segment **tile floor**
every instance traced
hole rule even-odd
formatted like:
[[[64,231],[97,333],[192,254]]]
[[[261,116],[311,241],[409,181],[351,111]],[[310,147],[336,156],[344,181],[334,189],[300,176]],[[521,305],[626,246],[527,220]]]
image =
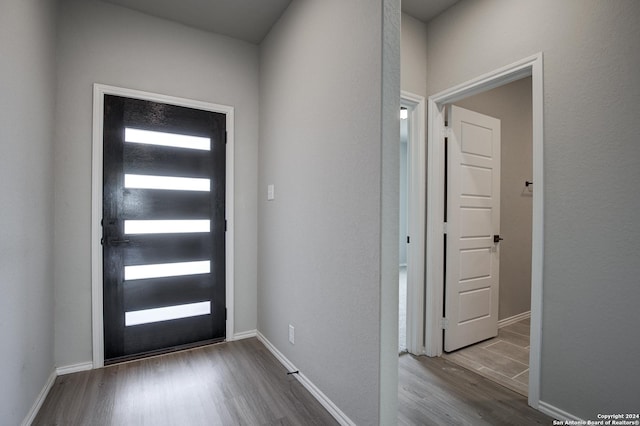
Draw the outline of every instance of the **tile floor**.
[[[530,319],[527,318],[499,329],[499,333],[497,337],[479,343],[447,354],[443,354],[443,358],[475,372],[525,396],[528,392],[529,357],[530,343]]]

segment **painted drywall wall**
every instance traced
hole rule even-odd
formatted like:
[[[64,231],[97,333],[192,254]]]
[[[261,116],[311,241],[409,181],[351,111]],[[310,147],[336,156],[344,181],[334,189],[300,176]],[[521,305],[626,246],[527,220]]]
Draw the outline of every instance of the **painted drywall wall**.
[[[52,160],[55,71],[55,2],[46,0],[7,0],[0,5],[0,122],[0,196],[2,200],[0,211],[0,269],[2,276],[0,283],[0,339],[3,343],[0,369],[0,424],[19,425],[25,418],[54,370],[53,311],[53,197],[53,164]]]
[[[425,97],[427,94],[426,80],[427,62],[427,29],[426,24],[403,12],[401,18],[401,90]]]
[[[87,1],[65,0],[60,3],[60,31],[58,56],[57,117],[55,159],[55,260],[56,306],[55,310],[56,362],[58,366],[91,361],[91,290],[90,259],[92,83],[100,83],[227,105],[235,107],[235,307],[234,317],[236,332],[252,330],[256,328],[256,300],[257,214],[256,199],[258,119],[258,49],[255,45],[197,30],[117,6],[92,0]]]
[[[397,397],[398,212],[399,57],[389,59],[392,69],[383,68],[383,11],[396,17],[396,38],[384,42],[392,52],[399,53],[399,10],[386,2],[332,0],[293,2],[261,45],[260,66],[260,99],[258,321],[258,330],[356,424],[371,425],[385,422],[396,415],[393,393]],[[287,341],[288,324],[295,326],[295,345]],[[267,187],[275,184],[275,200],[267,201]]]
[[[637,47],[640,42],[640,2],[631,0],[599,1],[590,0],[532,1],[479,0],[461,2],[428,24],[427,86],[430,95],[538,52],[544,54],[544,251],[541,380],[541,401],[585,419],[595,419],[598,413],[637,412],[637,387],[640,377],[637,361],[640,292],[639,277],[640,228],[637,213],[640,207],[637,186],[640,176],[640,122],[638,118],[640,51]]]
[[[505,239],[500,243],[499,298],[499,320],[505,319],[529,311],[531,303],[531,269],[532,215],[533,187],[525,187],[525,181],[532,181],[532,109],[531,78],[529,77],[457,102],[458,106],[497,118],[501,120],[501,166],[500,187],[501,191],[500,208],[500,235]]]
[[[397,137],[399,133],[398,109],[400,105],[401,77],[401,21],[400,2],[396,0],[383,0],[379,2],[382,7],[382,44],[381,48],[382,58],[381,93],[381,115],[378,119],[381,130],[380,150],[381,154],[380,208],[381,212],[379,247],[381,253],[379,291],[380,299],[379,303],[380,315],[379,327],[380,343],[379,348],[380,360],[378,368],[379,374],[379,425],[392,425],[397,423],[398,401],[398,361],[399,317],[398,254],[396,242],[398,238],[399,206],[398,190],[399,182],[399,153],[397,147]]]

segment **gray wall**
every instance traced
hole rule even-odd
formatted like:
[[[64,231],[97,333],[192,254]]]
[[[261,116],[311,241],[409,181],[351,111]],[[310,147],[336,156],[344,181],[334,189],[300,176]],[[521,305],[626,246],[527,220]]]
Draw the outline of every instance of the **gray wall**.
[[[530,310],[531,297],[531,244],[533,187],[525,187],[525,180],[532,181],[532,111],[531,78],[526,78],[458,102],[455,105],[497,118],[501,119],[501,170],[500,233],[504,240],[500,243],[499,300],[499,319],[504,319]]]
[[[0,339],[2,346],[0,373],[0,424],[20,425],[53,371],[54,364],[52,259],[53,191],[52,137],[55,78],[55,2],[46,0],[5,0],[0,5],[0,192],[2,206],[0,210]]]
[[[190,28],[109,4],[90,0],[64,0],[60,6],[60,33],[58,55],[57,116],[55,161],[55,301],[56,366],[91,361],[91,291],[90,258],[92,89],[94,82],[235,106],[235,243],[235,332],[256,329],[257,163],[258,116],[258,46]]]
[[[294,1],[261,45],[260,68],[260,128],[258,303],[258,329],[356,424],[369,425],[394,421],[397,390],[398,159],[399,57],[387,57],[382,45],[383,4],[393,21],[384,45],[399,53],[399,11],[391,3],[362,0],[348,1]],[[296,326],[295,346],[287,341],[288,324]],[[275,184],[275,201],[266,201],[267,184]]]
[[[540,51],[544,52],[544,129],[545,223],[542,356],[541,363],[541,400],[580,417],[594,419],[598,413],[637,412],[637,385],[640,380],[637,358],[640,347],[638,336],[640,293],[639,277],[640,229],[638,225],[640,166],[640,123],[638,116],[640,61],[640,25],[640,2],[629,0],[602,1],[590,0],[536,1],[479,0],[461,2],[428,24],[427,86],[430,95]]]
[[[425,97],[427,96],[426,78],[427,62],[427,29],[425,24],[409,15],[402,13],[401,18],[401,89]]]

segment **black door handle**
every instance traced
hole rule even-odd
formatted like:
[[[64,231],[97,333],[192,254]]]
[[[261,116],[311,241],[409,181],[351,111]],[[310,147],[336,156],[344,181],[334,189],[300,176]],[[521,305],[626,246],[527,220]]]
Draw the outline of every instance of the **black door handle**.
[[[113,245],[128,244],[130,243],[130,240],[126,239],[118,240],[120,239],[109,239],[108,241],[109,245]]]
[[[499,236],[501,235],[494,235],[493,237],[493,241],[494,243],[498,243],[504,239]]]

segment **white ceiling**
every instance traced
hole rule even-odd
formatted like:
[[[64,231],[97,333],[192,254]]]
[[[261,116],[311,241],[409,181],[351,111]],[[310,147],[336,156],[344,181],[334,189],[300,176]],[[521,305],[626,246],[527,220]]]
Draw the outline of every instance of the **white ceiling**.
[[[119,5],[151,15],[181,23],[185,25],[251,42],[257,44],[261,42],[274,24],[291,2],[290,0],[140,0],[102,0],[107,2]],[[459,0],[402,0],[402,10],[425,23]]]

